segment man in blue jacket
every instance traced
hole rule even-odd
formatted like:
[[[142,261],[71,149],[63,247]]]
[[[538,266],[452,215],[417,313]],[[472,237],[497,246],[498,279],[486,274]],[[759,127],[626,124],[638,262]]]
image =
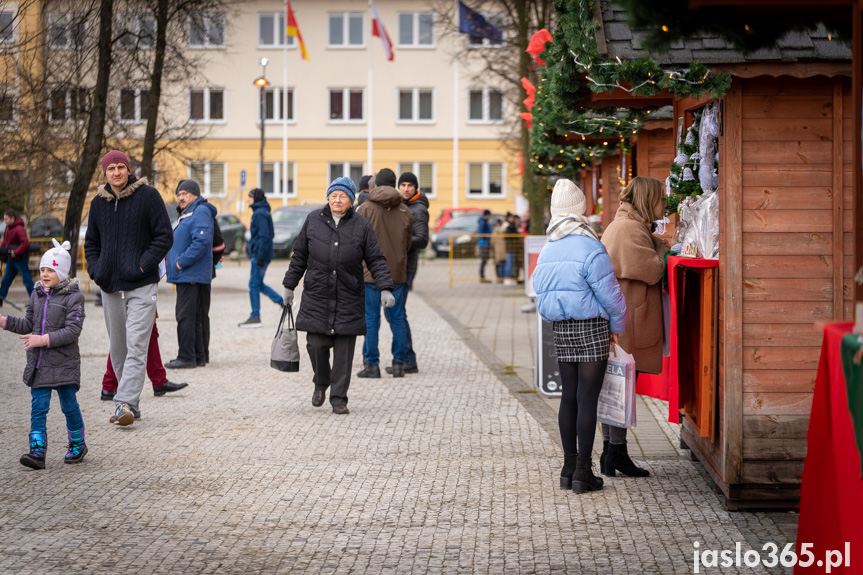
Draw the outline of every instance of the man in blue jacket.
[[[249,192],[248,204],[253,210],[250,228],[251,236],[248,247],[248,254],[251,260],[251,268],[249,285],[251,308],[251,316],[246,320],[238,325],[242,328],[256,328],[261,327],[260,312],[260,294],[262,293],[281,306],[285,304],[281,295],[271,288],[263,283],[267,268],[274,256],[273,242],[274,232],[270,206],[262,189],[256,188]]]
[[[485,272],[486,264],[490,257],[490,253],[491,243],[490,239],[492,231],[489,222],[491,215],[491,210],[485,209],[482,215],[478,220],[478,245],[480,257],[479,272],[480,283],[489,283],[489,280],[485,278]]]
[[[212,279],[212,262],[213,224],[216,208],[202,199],[199,184],[193,180],[181,180],[176,190],[179,216],[174,233],[174,243],[167,257],[167,282],[175,284],[177,296],[175,311],[177,323],[178,349],[177,358],[166,363],[165,367],[170,369],[193,368],[206,365],[206,360],[203,343],[203,332],[205,305],[209,300],[209,292]]]

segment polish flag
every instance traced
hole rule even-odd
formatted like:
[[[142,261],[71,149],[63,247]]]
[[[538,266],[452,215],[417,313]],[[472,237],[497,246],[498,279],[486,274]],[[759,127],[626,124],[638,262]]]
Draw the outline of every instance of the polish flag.
[[[393,61],[394,57],[391,40],[385,28],[381,17],[376,7],[372,1],[371,3],[372,19],[372,35],[381,38],[388,61]]]

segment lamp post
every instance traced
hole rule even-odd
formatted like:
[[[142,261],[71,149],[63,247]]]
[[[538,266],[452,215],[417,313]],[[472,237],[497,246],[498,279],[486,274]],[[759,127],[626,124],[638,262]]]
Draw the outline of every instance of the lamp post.
[[[268,85],[266,78],[266,67],[268,63],[268,58],[263,57],[258,61],[262,68],[262,75],[254,81],[254,85],[260,88],[260,130],[261,134],[260,149],[259,172],[259,179],[258,183],[260,188],[263,181],[264,175],[264,157],[265,135],[265,123],[266,101],[265,90]]]

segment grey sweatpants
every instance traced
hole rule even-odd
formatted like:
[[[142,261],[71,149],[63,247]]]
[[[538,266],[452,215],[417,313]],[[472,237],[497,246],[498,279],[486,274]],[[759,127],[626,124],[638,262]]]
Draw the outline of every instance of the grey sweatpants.
[[[115,403],[128,403],[137,410],[146,375],[146,360],[150,337],[156,314],[157,294],[158,284],[154,283],[133,290],[102,294],[104,315],[110,342],[110,350],[112,365],[118,381],[118,389],[114,399]]]

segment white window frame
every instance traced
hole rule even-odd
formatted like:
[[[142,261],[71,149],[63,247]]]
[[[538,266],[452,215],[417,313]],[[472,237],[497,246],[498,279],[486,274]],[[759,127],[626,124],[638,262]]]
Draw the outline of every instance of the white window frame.
[[[65,87],[59,89],[65,93],[65,120],[50,119],[53,112],[53,95],[57,88],[50,88],[48,96],[48,108],[49,124],[56,125],[71,124],[76,122],[83,123],[86,118],[74,119],[75,109],[73,105],[72,98],[78,95],[78,91],[83,91],[86,95],[88,99],[88,109],[84,115],[89,116],[89,91],[82,87]]]
[[[155,14],[143,12],[122,12],[117,15],[117,25],[118,31],[123,30],[128,30],[134,34],[134,36],[126,36],[123,38],[133,38],[135,41],[133,45],[125,46],[120,42],[117,43],[117,49],[122,50],[154,50],[156,43],[157,26]],[[146,20],[151,21],[153,34],[151,43],[142,41],[141,33],[143,28],[143,22]],[[124,26],[127,22],[131,24],[131,29]]]
[[[187,170],[188,178],[192,179],[192,165],[196,164],[204,166],[204,181],[198,182],[201,188],[202,196],[208,198],[212,197],[217,198],[222,198],[227,197],[227,189],[228,185],[227,174],[227,162],[217,161],[194,161],[188,163]],[[214,165],[221,165],[223,172],[223,179],[225,187],[224,192],[214,194],[211,190],[211,175]]]
[[[342,177],[346,177],[351,178],[350,171],[352,166],[361,166],[361,170],[362,174],[368,174],[365,162],[347,161],[343,162],[328,162],[326,176],[329,180],[323,185],[328,186],[332,180],[330,178],[332,170],[332,166],[338,165],[342,166]],[[356,193],[360,193],[358,189]]]
[[[348,11],[327,12],[326,30],[327,38],[327,48],[338,50],[357,50],[366,48],[366,23],[365,12]],[[334,44],[330,35],[330,19],[334,16],[341,16],[343,21],[342,24],[344,42],[341,44]],[[360,44],[350,44],[350,20],[351,15],[359,15],[362,20],[361,30],[362,34],[362,38]]]
[[[18,115],[17,94],[13,89],[9,88],[10,89],[3,89],[0,93],[0,98],[9,98],[11,103],[12,112],[12,116],[11,120],[7,121],[0,119],[0,126],[5,127],[10,127],[18,125]]]
[[[149,93],[149,89],[145,89],[126,87],[118,89],[118,103],[117,105],[118,121],[123,124],[141,124],[146,123],[147,117],[142,115],[141,102],[141,91]],[[134,119],[122,119],[122,92],[127,91],[134,91]]]
[[[227,26],[225,13],[219,12],[197,12],[188,16],[187,21],[187,48],[195,50],[218,49],[225,49],[227,41]],[[192,44],[192,23],[193,17],[200,16],[206,29],[205,40],[203,44]],[[211,44],[209,40],[210,34],[210,27],[215,26],[221,26],[223,42],[220,44]]]
[[[222,87],[194,87],[188,89],[188,97],[187,101],[188,107],[188,115],[189,123],[194,124],[226,124],[227,100],[227,91]],[[204,91],[204,119],[193,119],[191,115],[192,101],[192,91]],[[224,117],[221,119],[211,119],[210,100],[210,94],[214,91],[218,91],[222,92],[223,108],[222,112]]]
[[[436,101],[434,88],[397,88],[396,93],[396,124],[432,124],[436,123],[435,110]],[[427,119],[419,119],[420,99],[419,97],[421,92],[431,92],[431,118]],[[401,119],[401,93],[411,91],[412,97],[411,108],[411,119]]]
[[[297,197],[297,167],[295,161],[288,161],[289,176],[288,181],[293,183],[293,191],[286,195],[282,186],[280,184],[276,193],[270,194],[266,194],[267,197],[292,199]],[[264,162],[265,165],[273,165],[274,181],[274,185],[281,182],[281,173],[283,164],[282,160],[277,162]],[[260,164],[257,166],[259,187],[263,188],[263,175]]]
[[[355,87],[351,88],[327,88],[327,124],[362,124],[366,123],[366,110],[367,104],[366,91],[365,87]],[[346,113],[347,118],[336,119],[332,118],[332,112],[330,108],[331,102],[331,92],[342,90],[342,108]],[[350,119],[350,92],[359,90],[362,94],[362,118],[358,119]]]
[[[257,12],[257,45],[258,49],[282,49],[287,45],[288,49],[296,49],[297,45],[296,38],[292,36],[287,36],[286,15],[284,11],[276,12]],[[262,43],[263,17],[273,17],[273,33],[274,43],[270,44]]]
[[[434,162],[417,161],[413,162],[398,162],[397,167],[399,171],[398,175],[406,171],[409,171],[417,176],[418,181],[421,179],[420,174],[420,165],[431,165],[431,175],[432,181],[431,185],[432,189],[431,193],[427,192],[425,188],[422,187],[422,183],[420,181],[420,190],[425,194],[428,199],[436,199],[437,195],[437,164]],[[411,169],[407,170],[401,168],[406,165],[411,166]]]
[[[11,15],[10,27],[8,31],[3,33],[5,35],[0,35],[0,49],[10,48],[17,46],[18,40],[18,31],[20,23],[18,4],[16,3],[6,2],[8,3],[0,3],[0,14]],[[4,25],[0,22],[0,29]]]
[[[398,12],[397,17],[398,26],[397,33],[398,42],[397,45],[398,49],[425,50],[436,49],[436,36],[435,31],[436,25],[436,21],[434,12],[420,11],[412,11],[410,12]],[[432,40],[430,44],[423,44],[419,43],[420,18],[423,14],[432,16]],[[402,43],[401,26],[402,21],[401,17],[407,15],[412,16],[411,32],[412,38],[412,43]]]
[[[466,164],[466,179],[465,183],[466,197],[474,198],[493,199],[502,199],[507,197],[506,174],[506,164],[503,162],[470,162]],[[501,165],[501,194],[494,194],[490,193],[489,168],[491,164],[497,164]],[[482,166],[482,192],[478,194],[471,192],[470,185],[471,166],[477,165]]]
[[[481,43],[471,43],[472,36],[468,35],[465,41],[468,49],[500,49],[504,48],[504,41],[506,36],[505,31],[505,13],[492,13],[482,12],[481,14],[485,19],[499,28],[502,32],[502,37],[500,41],[485,37],[481,38]]]
[[[293,98],[289,97],[287,102],[289,115],[287,123],[292,125],[296,123],[296,96],[294,87],[287,87],[289,94],[293,92]],[[274,112],[279,111],[284,97],[284,88],[280,87],[275,87],[271,88],[265,88],[265,92],[272,92],[274,99]],[[283,123],[284,119],[280,117],[265,118],[266,125],[278,125]],[[261,108],[263,105],[259,93],[258,102],[256,121],[259,126],[262,115]],[[279,106],[275,106],[275,100],[279,101]]]
[[[505,95],[503,90],[497,88],[487,87],[474,87],[468,89],[467,96],[467,113],[468,115],[467,124],[488,125],[502,124],[506,115],[506,108]],[[471,92],[482,91],[482,119],[475,119],[470,117],[471,111]],[[501,119],[490,119],[490,92],[495,92],[500,93],[501,99]]]
[[[50,50],[79,50],[85,47],[87,38],[87,22],[81,19],[81,14],[61,13],[48,13],[48,27],[47,31]],[[62,44],[55,44],[51,27],[63,20],[64,38],[65,42]],[[82,28],[82,40],[80,44],[76,44],[75,39],[79,36],[73,32],[72,25],[73,18]]]

